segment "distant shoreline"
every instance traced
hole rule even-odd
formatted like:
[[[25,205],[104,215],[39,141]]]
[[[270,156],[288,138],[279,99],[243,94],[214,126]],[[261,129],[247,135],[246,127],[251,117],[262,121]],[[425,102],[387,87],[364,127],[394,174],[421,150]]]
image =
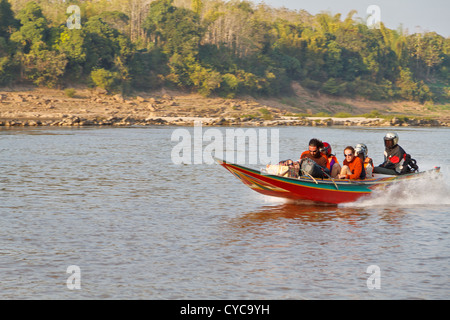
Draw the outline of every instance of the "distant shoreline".
[[[325,115],[321,116],[314,115],[314,111],[322,110],[327,107],[335,112],[350,109],[361,113],[384,107],[381,103],[376,104],[371,102],[346,100],[342,101],[307,96],[310,105],[312,100],[319,110],[308,110],[311,115],[299,113],[302,109],[283,104],[276,100],[246,98],[230,99],[205,97],[195,94],[164,90],[127,97],[117,94],[108,94],[104,91],[83,88],[72,91],[70,98],[64,90],[28,88],[0,90],[0,127],[53,126],[142,126],[153,125],[192,126],[195,121],[200,121],[205,126],[366,126],[370,127],[385,126],[450,127],[450,117],[445,109],[441,114],[427,114],[422,106],[414,105],[410,106],[423,116],[375,117],[347,116],[337,117]],[[306,100],[304,94],[296,97],[298,101]],[[404,113],[409,110],[398,109]]]
[[[126,118],[115,117],[100,119],[89,119],[71,115],[58,119],[48,119],[44,120],[34,119],[7,119],[0,120],[0,127],[17,127],[50,126],[80,127],[89,126],[147,126],[151,125],[178,126],[193,126],[196,122],[200,122],[202,126],[247,126],[262,127],[285,126],[310,126],[314,127],[351,126],[374,127],[450,127],[450,122],[445,122],[433,119],[427,120],[393,121],[388,121],[378,118],[365,118],[362,120],[359,118],[330,118],[308,117],[297,119],[290,117],[284,117],[274,120],[253,119],[249,120],[244,120],[237,118],[215,118],[193,117],[157,117],[144,119],[140,118],[124,117]]]

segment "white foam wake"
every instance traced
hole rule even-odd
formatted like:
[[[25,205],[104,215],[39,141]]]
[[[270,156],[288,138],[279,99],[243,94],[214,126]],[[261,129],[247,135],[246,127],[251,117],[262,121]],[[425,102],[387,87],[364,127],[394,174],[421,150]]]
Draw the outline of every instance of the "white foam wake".
[[[357,207],[394,206],[398,207],[419,206],[434,206],[450,205],[450,189],[448,179],[446,178],[448,171],[439,173],[429,173],[417,179],[401,181],[395,183],[383,190],[374,190],[370,196],[362,198],[356,202],[343,204],[339,206],[346,207]]]

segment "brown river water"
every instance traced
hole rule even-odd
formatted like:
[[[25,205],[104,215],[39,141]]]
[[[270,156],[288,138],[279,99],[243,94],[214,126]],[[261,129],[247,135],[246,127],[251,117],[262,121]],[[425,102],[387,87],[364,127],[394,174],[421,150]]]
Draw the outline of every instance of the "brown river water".
[[[417,160],[421,170],[441,166],[441,175],[427,177],[408,185],[400,185],[355,203],[335,206],[294,202],[260,195],[246,186],[218,164],[174,164],[172,151],[178,143],[171,138],[177,127],[81,128],[41,128],[0,129],[0,299],[336,299],[450,299],[450,182],[450,154],[448,146],[450,128],[395,128],[400,137],[399,144]],[[335,127],[327,128],[299,127],[264,128],[279,135],[279,159],[297,158],[313,136],[329,142],[342,164],[344,147],[362,142],[369,146],[369,154],[377,165],[383,161],[383,136],[390,128]],[[217,133],[236,128],[215,128]],[[184,129],[195,135],[192,127]]]

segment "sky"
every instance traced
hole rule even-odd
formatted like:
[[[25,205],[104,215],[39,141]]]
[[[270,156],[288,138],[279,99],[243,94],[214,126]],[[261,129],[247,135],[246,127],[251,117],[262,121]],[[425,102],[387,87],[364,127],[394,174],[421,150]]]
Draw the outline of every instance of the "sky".
[[[358,13],[353,18],[360,17],[366,20],[368,17],[367,8],[371,5],[377,5],[380,10],[380,19],[386,27],[393,29],[397,29],[401,26],[411,34],[417,32],[433,31],[445,37],[450,37],[450,0],[251,0],[256,3],[262,2],[273,7],[285,7],[289,9],[299,10],[303,9],[314,15],[323,11],[331,12],[332,14],[341,13],[343,19],[351,10],[355,9]]]

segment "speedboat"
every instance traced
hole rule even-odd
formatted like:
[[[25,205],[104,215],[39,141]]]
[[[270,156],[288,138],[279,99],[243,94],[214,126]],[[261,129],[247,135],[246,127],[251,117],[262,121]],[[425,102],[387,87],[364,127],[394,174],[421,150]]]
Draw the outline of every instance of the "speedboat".
[[[353,202],[365,196],[369,196],[375,189],[386,188],[395,183],[419,178],[434,172],[439,172],[440,167],[435,167],[432,169],[425,171],[401,175],[388,175],[376,174],[372,177],[364,180],[334,179],[330,177],[326,178],[316,178],[306,175],[301,175],[297,178],[286,176],[285,172],[271,173],[274,170],[267,170],[272,164],[261,170],[252,169],[241,165],[235,164],[219,159],[215,158],[215,160],[250,188],[262,194],[272,196],[295,200],[306,200],[317,202],[335,204]]]

